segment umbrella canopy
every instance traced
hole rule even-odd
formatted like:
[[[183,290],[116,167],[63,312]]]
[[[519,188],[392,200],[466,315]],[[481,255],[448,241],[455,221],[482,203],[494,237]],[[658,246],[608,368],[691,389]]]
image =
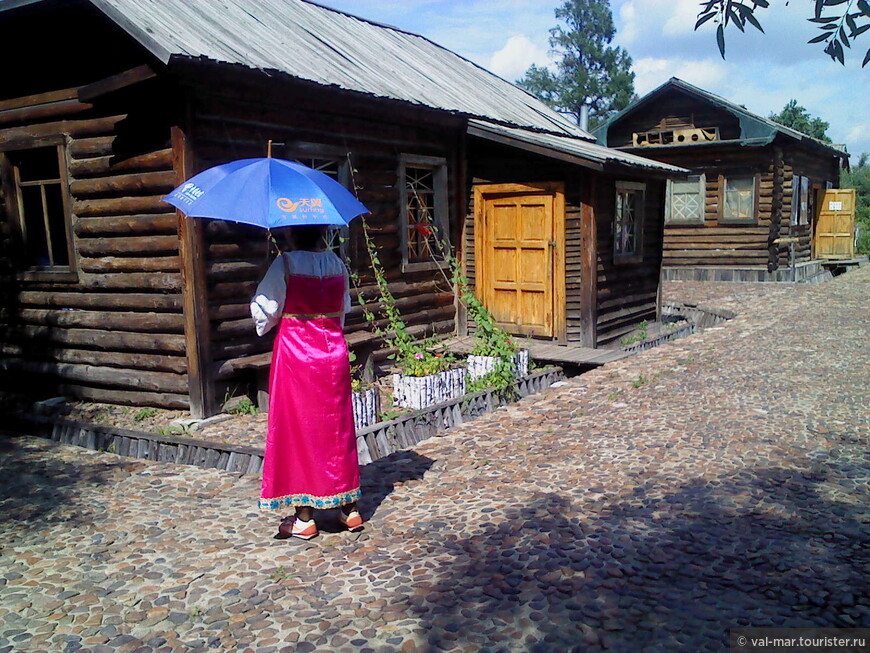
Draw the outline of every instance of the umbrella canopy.
[[[306,225],[346,225],[355,217],[369,211],[348,190],[329,176],[298,163],[269,157],[238,160],[210,168],[196,175],[167,195],[164,200],[189,216],[230,221],[270,228]]]

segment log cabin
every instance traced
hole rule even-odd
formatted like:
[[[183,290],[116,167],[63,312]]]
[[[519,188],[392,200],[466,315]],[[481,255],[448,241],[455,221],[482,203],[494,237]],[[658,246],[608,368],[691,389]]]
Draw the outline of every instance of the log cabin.
[[[681,168],[599,146],[591,135],[518,88],[424,37],[302,0],[226,0],[218,13],[208,0],[8,0],[0,6],[0,57],[11,71],[0,90],[0,364],[5,387],[44,397],[59,394],[92,401],[190,410],[194,418],[210,415],[247,380],[250,370],[268,367],[271,338],[256,338],[247,305],[273,254],[264,230],[233,223],[186,218],[161,199],[195,172],[238,158],[264,156],[270,140],[275,154],[327,172],[356,192],[371,212],[365,219],[400,310],[415,334],[454,333],[464,325],[433,238],[442,238],[465,257],[470,279],[504,325],[519,334],[592,346],[613,341],[639,321],[656,317],[666,178],[686,174]],[[375,288],[358,218],[333,243],[357,278],[352,296],[374,298]],[[378,346],[360,306],[353,306],[345,330],[351,346]]]
[[[594,130],[600,144],[691,169],[688,179],[670,181],[667,186],[663,278],[671,280],[713,280],[756,281],[808,279],[822,271],[814,253],[814,232],[824,190],[839,187],[839,172],[849,158],[843,150],[748,111],[744,107],[673,77]]]

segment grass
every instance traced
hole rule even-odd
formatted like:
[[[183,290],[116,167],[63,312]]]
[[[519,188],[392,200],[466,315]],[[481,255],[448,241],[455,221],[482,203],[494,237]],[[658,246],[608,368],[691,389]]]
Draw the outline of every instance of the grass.
[[[259,411],[258,407],[249,399],[244,397],[233,410],[229,411],[231,414],[238,415],[249,415],[254,416],[258,415]]]
[[[632,381],[632,387],[637,389],[650,382],[650,379],[645,376],[642,373],[636,380]]]
[[[158,411],[154,408],[141,408],[133,415],[132,419],[137,422],[143,421],[156,415]]]
[[[644,320],[640,322],[634,335],[625,336],[619,340],[620,345],[624,347],[632,344],[646,340],[648,336],[648,322]]]

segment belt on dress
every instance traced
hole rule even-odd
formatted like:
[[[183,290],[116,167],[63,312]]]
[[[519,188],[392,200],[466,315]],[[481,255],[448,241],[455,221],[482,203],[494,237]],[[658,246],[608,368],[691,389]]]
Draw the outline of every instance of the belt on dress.
[[[282,313],[282,318],[310,319],[329,318],[337,318],[341,316],[342,312],[334,312],[330,313]]]

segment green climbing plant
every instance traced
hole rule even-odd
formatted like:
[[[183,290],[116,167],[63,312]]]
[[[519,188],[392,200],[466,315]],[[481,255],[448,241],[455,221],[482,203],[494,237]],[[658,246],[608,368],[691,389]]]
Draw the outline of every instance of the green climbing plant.
[[[473,291],[458,259],[450,252],[444,252],[444,259],[450,268],[451,280],[458,293],[460,302],[465,306],[468,318],[475,323],[474,335],[475,343],[471,351],[472,355],[494,357],[498,359],[493,371],[470,382],[468,387],[469,393],[491,388],[504,395],[515,393],[516,365],[515,357],[519,348],[511,335],[497,325],[495,319]]]
[[[403,374],[411,376],[426,376],[449,369],[456,360],[451,354],[434,351],[436,344],[434,337],[418,340],[410,333],[396,305],[396,301],[390,289],[374,243],[369,233],[365,220],[361,217],[365,244],[370,257],[374,276],[380,298],[378,303],[386,323],[386,327],[382,326],[370,303],[363,293],[359,293],[359,301],[363,309],[365,318],[372,326],[375,333],[383,338],[388,347],[397,351],[388,357],[394,361]]]

